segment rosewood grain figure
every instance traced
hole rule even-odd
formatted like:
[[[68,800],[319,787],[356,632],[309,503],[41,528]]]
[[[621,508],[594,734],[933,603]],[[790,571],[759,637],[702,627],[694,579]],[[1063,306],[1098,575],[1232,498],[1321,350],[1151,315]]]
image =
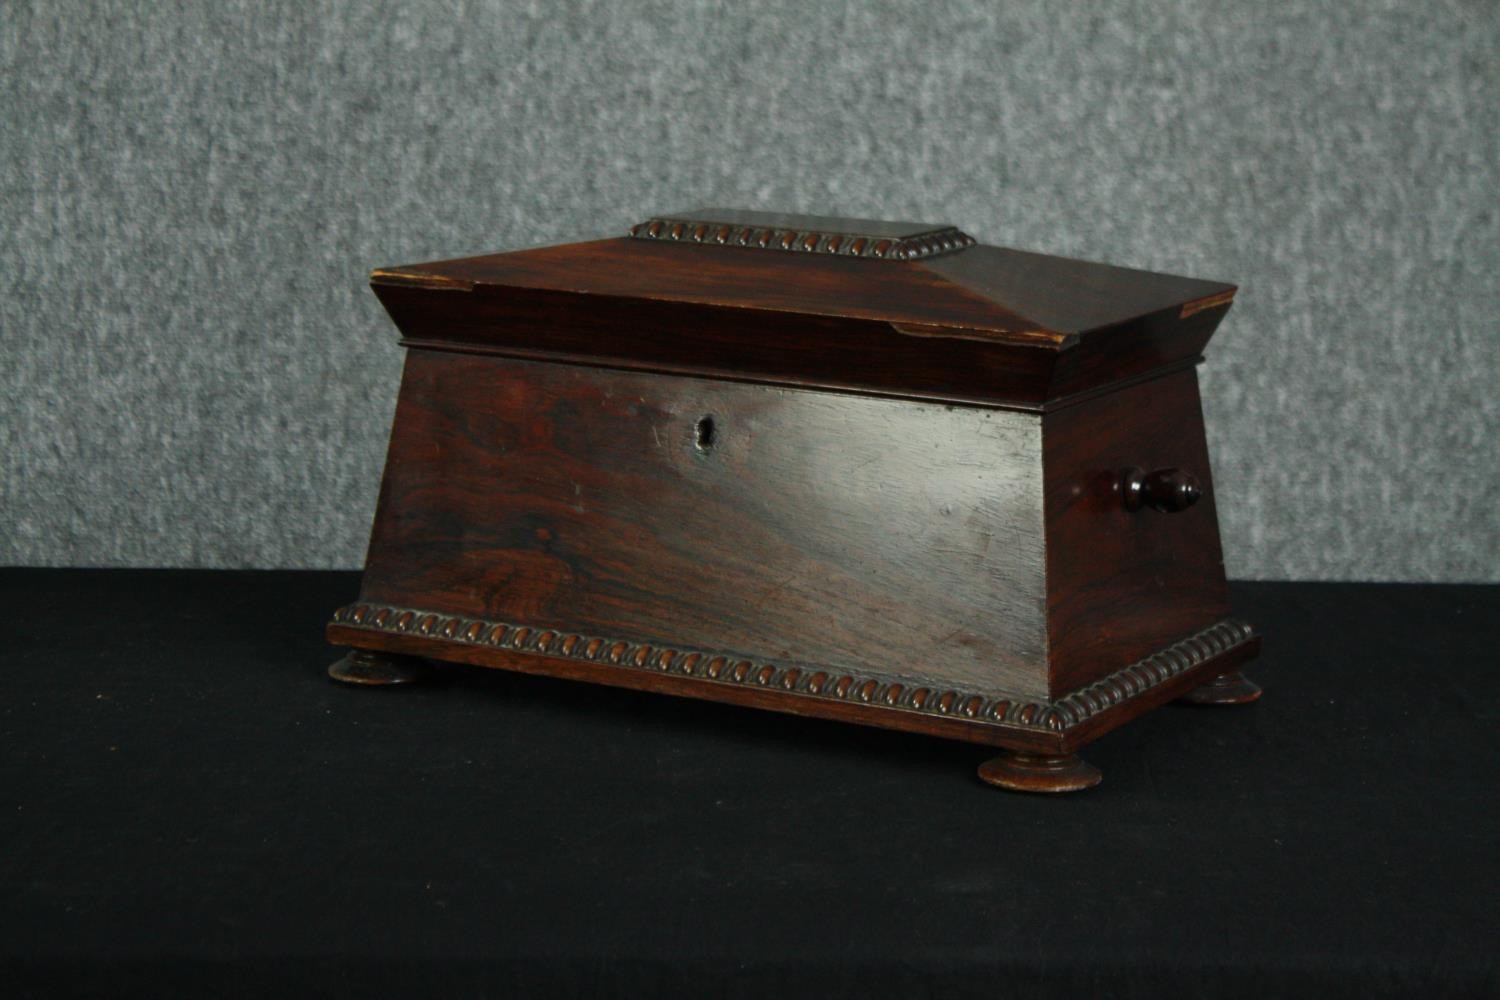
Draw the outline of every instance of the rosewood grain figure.
[[[1001,748],[979,777],[1005,789],[1062,792],[1096,785],[1100,773],[1074,755],[1080,746],[1165,701],[1241,705],[1261,693],[1238,672],[1260,641],[1228,608],[1195,365],[1232,299],[1234,287],[986,246],[948,226],[706,210],[646,220],[627,237],[376,271],[371,284],[401,331],[408,355],[359,599],[334,613],[327,638],[352,650],[329,670],[334,679],[369,685],[419,680],[431,660],[476,664],[938,735]]]

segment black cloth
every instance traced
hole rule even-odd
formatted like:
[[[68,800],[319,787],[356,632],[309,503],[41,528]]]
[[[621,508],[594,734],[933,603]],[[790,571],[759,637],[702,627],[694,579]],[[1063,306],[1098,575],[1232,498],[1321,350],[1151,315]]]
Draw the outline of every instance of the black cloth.
[[[0,994],[10,997],[121,994],[267,997],[293,995],[997,997],[1011,995],[1495,995],[1497,727],[1500,587],[1234,584],[1235,611],[1265,633],[1264,655],[1250,672],[1268,693],[1252,708],[1164,707],[1084,750],[1106,777],[1097,790],[1054,798],[1001,793],[974,778],[985,748],[814,720],[459,666],[428,687],[364,690],[329,682],[322,622],[357,591],[356,574],[4,570],[0,684]]]

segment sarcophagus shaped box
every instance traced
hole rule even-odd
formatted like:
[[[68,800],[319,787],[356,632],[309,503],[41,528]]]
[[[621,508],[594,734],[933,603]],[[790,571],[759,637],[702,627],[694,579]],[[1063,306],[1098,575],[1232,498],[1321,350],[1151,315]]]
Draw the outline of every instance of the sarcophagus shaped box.
[[[415,677],[423,659],[505,668],[950,737],[1003,748],[979,773],[992,784],[1028,790],[1074,790],[1099,780],[1074,750],[1139,713],[1173,699],[1236,704],[1259,694],[1237,671],[1259,648],[1253,629],[1230,617],[1195,367],[1235,293],[1233,286],[987,246],[948,226],[706,210],[642,222],[625,237],[376,271],[371,281],[409,351],[360,596],[328,625],[328,639],[353,650],[330,671],[338,679],[381,684]]]

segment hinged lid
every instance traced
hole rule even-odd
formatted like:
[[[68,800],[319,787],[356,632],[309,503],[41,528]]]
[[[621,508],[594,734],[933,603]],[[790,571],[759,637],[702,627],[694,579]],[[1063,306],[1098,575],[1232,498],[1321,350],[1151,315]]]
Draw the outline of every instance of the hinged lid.
[[[1235,286],[982,245],[952,226],[705,209],[647,219],[623,237],[380,270],[370,280],[410,346],[471,350],[534,358],[780,383],[1036,408],[1091,390],[1196,361],[1235,293]]]

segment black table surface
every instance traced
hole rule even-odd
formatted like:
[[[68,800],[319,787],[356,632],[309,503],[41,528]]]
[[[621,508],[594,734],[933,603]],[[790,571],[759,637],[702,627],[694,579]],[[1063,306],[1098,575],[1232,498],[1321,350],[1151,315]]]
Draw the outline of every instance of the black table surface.
[[[1236,611],[1264,632],[1260,703],[1240,708],[1165,707],[1107,736],[1084,753],[1106,776],[1094,791],[1049,799],[990,790],[973,775],[984,748],[832,723],[466,667],[449,667],[428,687],[364,690],[329,682],[322,622],[358,590],[355,573],[0,570],[5,609],[0,677],[0,995],[107,995],[144,990],[156,995],[768,996],[789,991],[838,997],[1062,995],[1495,995],[1497,910],[1496,718],[1500,699],[1500,587],[1243,583],[1232,586]]]

